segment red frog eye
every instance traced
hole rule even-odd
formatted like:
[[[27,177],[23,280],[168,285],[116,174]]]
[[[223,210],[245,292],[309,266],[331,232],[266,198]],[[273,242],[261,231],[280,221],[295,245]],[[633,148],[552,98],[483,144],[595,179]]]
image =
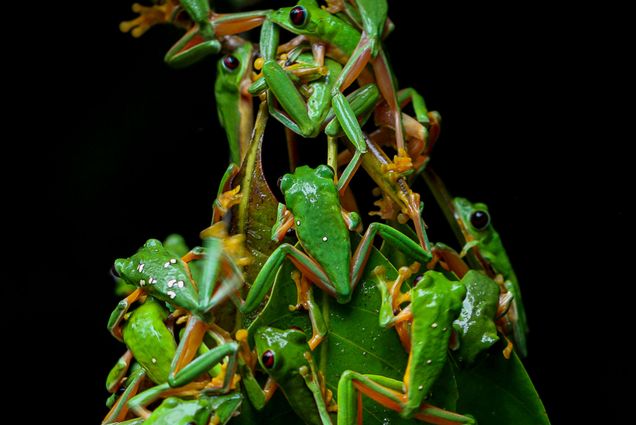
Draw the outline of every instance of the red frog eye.
[[[230,55],[226,55],[222,60],[224,66],[227,70],[232,71],[236,69],[240,65],[240,61],[234,56]]]
[[[289,16],[291,21],[294,26],[300,27],[305,25],[307,21],[308,13],[306,9],[302,6],[296,6],[291,9]]]
[[[274,353],[270,350],[266,350],[262,355],[261,359],[264,366],[265,367],[269,369],[273,367],[275,362],[275,357]]]

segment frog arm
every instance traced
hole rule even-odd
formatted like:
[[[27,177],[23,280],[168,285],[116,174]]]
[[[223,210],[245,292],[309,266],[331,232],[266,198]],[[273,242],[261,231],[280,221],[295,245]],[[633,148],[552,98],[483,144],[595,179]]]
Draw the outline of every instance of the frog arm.
[[[114,367],[112,368],[107,377],[106,383],[106,387],[108,392],[113,393],[118,389],[122,382],[122,381],[126,374],[133,358],[132,352],[128,349],[118,360]]]
[[[285,236],[289,230],[293,225],[294,219],[293,214],[288,210],[284,204],[280,203],[279,202],[277,212],[277,218],[275,223],[272,227],[271,234],[271,239],[278,242],[282,241]]]
[[[323,425],[332,425],[332,423],[324,398],[323,392],[319,382],[319,379],[311,353],[307,352],[303,354],[309,365],[309,369],[307,366],[302,366],[299,371],[300,374],[303,378],[307,387],[308,387],[312,394],[318,410],[319,416]]]
[[[123,341],[122,334],[121,326],[121,322],[124,316],[127,312],[131,304],[138,300],[142,293],[141,289],[139,287],[124,299],[118,303],[117,307],[112,312],[108,322],[107,327],[110,332],[114,337],[120,341]]]
[[[240,194],[234,193],[231,187],[233,179],[239,174],[240,169],[236,164],[231,163],[226,170],[223,175],[217,191],[217,196],[213,204],[213,217],[212,222],[215,223],[222,219],[223,217],[234,204],[238,201],[240,201]]]
[[[241,374],[242,382],[248,397],[253,406],[258,410],[264,409],[264,407],[274,394],[278,387],[275,381],[270,376],[262,389],[249,367],[243,363],[239,357],[239,369]]]
[[[296,306],[290,306],[290,310],[295,309],[303,308],[308,311],[312,328],[312,337],[307,343],[312,351],[317,347],[324,338],[328,331],[328,329],[323,317],[320,306],[316,305],[313,295],[312,287],[305,277],[301,276],[299,272],[295,271],[290,275],[295,284],[297,289],[298,299]]]
[[[378,375],[365,375],[348,369],[342,374],[338,384],[338,425],[352,425],[356,424],[358,409],[357,405],[358,399],[356,390],[362,393],[385,407],[402,414],[405,410],[407,400],[404,396],[403,390],[405,382]],[[427,403],[422,403],[412,416],[416,419],[430,423],[457,424],[477,424],[473,418],[441,409]]]
[[[143,368],[140,367],[132,371],[126,383],[126,387],[124,391],[114,404],[103,420],[101,424],[109,424],[115,422],[124,420],[128,412],[129,407],[128,404],[129,399],[137,393],[139,386],[145,377],[146,374]]]

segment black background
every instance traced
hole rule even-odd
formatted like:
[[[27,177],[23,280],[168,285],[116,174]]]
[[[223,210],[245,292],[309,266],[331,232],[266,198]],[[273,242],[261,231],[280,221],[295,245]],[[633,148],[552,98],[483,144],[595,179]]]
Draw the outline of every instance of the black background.
[[[631,333],[621,319],[631,300],[627,258],[628,234],[624,187],[630,159],[615,147],[630,139],[608,133],[619,117],[616,106],[601,96],[613,90],[612,45],[597,38],[601,16],[591,18],[580,10],[557,11],[545,5],[445,5],[392,1],[389,12],[397,28],[385,44],[401,86],[415,86],[425,97],[429,107],[443,114],[443,131],[431,162],[453,193],[488,204],[521,282],[531,327],[530,354],[525,364],[554,424],[579,421],[611,424],[619,395],[614,386],[629,359],[622,342]],[[38,252],[37,267],[26,269],[29,283],[21,299],[36,300],[35,326],[40,336],[33,341],[33,332],[17,332],[32,342],[21,353],[37,352],[37,359],[28,365],[40,379],[28,383],[45,389],[65,417],[94,424],[106,414],[104,379],[123,349],[104,328],[116,301],[108,271],[115,258],[132,254],[148,237],[163,238],[174,231],[185,235],[192,246],[209,221],[211,204],[228,155],[224,134],[218,125],[213,94],[216,60],[212,58],[185,70],[170,70],[161,58],[180,33],[168,27],[153,28],[139,40],[118,32],[118,22],[133,17],[128,1],[67,4],[41,16],[50,24],[40,28],[34,64],[25,74],[27,80],[40,82],[30,96],[41,101],[27,104],[42,120],[30,120],[21,130],[43,147],[19,139],[37,182],[24,193],[39,216],[27,226],[36,232],[28,244]],[[272,183],[285,171],[284,141],[279,131],[267,130],[265,166]],[[425,199],[432,240],[452,241],[431,201]],[[316,166],[324,156],[324,140],[308,141],[302,160]],[[361,192],[368,189],[363,176],[352,182]]]

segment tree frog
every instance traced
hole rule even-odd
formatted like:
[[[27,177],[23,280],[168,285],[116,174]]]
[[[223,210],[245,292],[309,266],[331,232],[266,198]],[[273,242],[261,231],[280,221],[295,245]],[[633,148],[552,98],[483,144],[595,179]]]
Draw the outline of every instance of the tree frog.
[[[250,399],[254,398],[256,408],[260,409],[272,395],[275,388],[280,388],[292,408],[307,425],[326,425],[332,423],[329,414],[333,410],[333,406],[328,406],[331,400],[324,400],[329,398],[321,378],[316,371],[304,333],[296,329],[282,330],[270,327],[264,327],[256,330],[254,337],[257,358],[262,369],[269,375],[270,379],[266,385],[266,392],[257,388],[248,389],[248,395]],[[261,394],[255,394],[260,390]]]
[[[413,266],[400,268],[398,277],[392,284],[384,279],[384,270],[380,267],[375,270],[378,279],[377,286],[381,292],[382,302],[379,315],[380,325],[386,327],[395,326],[398,331],[409,336],[409,361],[402,381],[376,375],[366,375],[350,370],[343,372],[338,385],[338,425],[349,425],[356,424],[358,391],[407,418],[413,417],[431,423],[458,424],[475,424],[474,418],[443,410],[424,402],[447,360],[448,345],[453,322],[459,315],[466,290],[462,282],[451,281],[442,274],[431,270],[426,272],[415,286],[406,293],[402,293],[400,288],[406,279],[420,268],[416,262]],[[404,309],[400,310],[400,304],[409,303]]]
[[[289,229],[293,227],[305,253],[289,244],[282,244],[272,253],[256,278],[241,309],[244,313],[254,310],[260,303],[273,284],[274,278],[283,260],[288,257],[307,278],[341,303],[346,303],[351,299],[352,291],[362,274],[370,252],[374,238],[378,233],[387,242],[421,262],[426,263],[431,259],[431,254],[396,229],[378,222],[371,223],[353,255],[351,251],[349,231],[358,228],[360,224],[360,217],[355,212],[347,213],[341,207],[338,193],[346,179],[339,180],[338,184],[334,183],[334,171],[326,165],[321,165],[314,169],[307,166],[298,167],[293,173],[284,175],[280,182],[280,187],[285,197],[286,205],[279,204],[278,221],[272,230],[272,239],[281,240]]]
[[[293,60],[299,65],[322,67],[324,76],[309,83],[307,91],[311,94],[306,102],[287,71],[273,58],[265,57],[265,61],[262,67],[262,73],[266,86],[257,80],[250,90],[254,95],[265,87],[276,98],[286,113],[282,113],[275,108],[272,96],[268,96],[268,105],[272,116],[296,133],[304,137],[316,137],[329,121],[334,123],[338,122],[338,126],[326,131],[331,137],[342,128],[353,145],[361,152],[366,152],[366,147],[358,119],[366,120],[376,103],[379,95],[376,85],[372,83],[358,89],[345,98],[338,90],[339,98],[334,100],[334,86],[337,76],[341,73],[342,67],[336,60],[322,58],[319,62],[315,60],[311,53],[302,53]]]
[[[191,251],[182,258],[177,258],[165,249],[159,241],[151,239],[131,258],[115,260],[115,269],[127,282],[136,285],[137,289],[118,304],[109,321],[108,327],[116,338],[121,339],[120,323],[131,303],[135,302],[142,294],[147,294],[178,308],[184,309],[190,313],[185,333],[178,346],[168,374],[168,382],[173,386],[190,376],[187,372],[183,377],[177,377],[176,373],[192,360],[198,351],[205,333],[215,327],[212,315],[213,309],[228,299],[233,299],[235,292],[243,283],[242,273],[237,263],[241,263],[244,250],[240,244],[236,244],[232,237],[226,237],[224,223],[220,222],[210,228],[209,238],[205,238],[205,250],[199,248]],[[205,257],[201,279],[195,284],[189,271],[188,262]],[[200,357],[219,355],[215,350],[211,350]],[[213,237],[215,229],[220,237]],[[230,384],[226,381],[224,387]]]
[[[455,217],[463,231],[466,244],[463,250],[464,252],[473,247],[477,249],[480,255],[491,266],[495,273],[500,273],[503,277],[503,284],[506,289],[513,296],[507,315],[511,322],[515,344],[522,356],[527,356],[526,336],[528,329],[526,315],[517,278],[499,235],[491,224],[490,214],[486,205],[482,203],[473,203],[463,198],[455,198],[453,202]]]
[[[345,65],[334,84],[332,91],[334,110],[338,113],[346,113],[350,116],[354,115],[347,108],[346,102],[341,92],[356,80],[369,61],[373,67],[377,85],[392,112],[396,140],[399,156],[405,156],[403,129],[394,82],[394,77],[387,60],[381,48],[381,40],[387,19],[388,6],[385,0],[356,0],[356,5],[360,14],[363,29],[362,33],[338,17],[321,8],[315,0],[300,0],[296,6],[279,9],[271,13],[269,20],[293,33],[302,36],[299,40],[308,39],[312,44],[318,58],[323,57],[325,53]],[[349,134],[345,128],[347,135],[359,149],[359,134]],[[261,33],[261,45],[265,44]],[[265,53],[268,49],[262,49]]]
[[[457,358],[461,361],[470,364],[474,362],[479,354],[490,347],[499,340],[495,320],[499,302],[499,287],[497,283],[480,271],[470,270],[462,277],[461,281],[466,287],[467,292],[460,315],[452,324],[459,337],[459,346],[457,350]]]
[[[252,58],[254,51],[252,44],[237,37],[232,37],[233,48],[230,53],[226,54],[218,61],[215,85],[215,96],[219,121],[225,129],[230,149],[230,160],[235,164],[240,165],[248,149],[253,126],[253,108],[251,95],[247,92],[247,88],[251,82]]]

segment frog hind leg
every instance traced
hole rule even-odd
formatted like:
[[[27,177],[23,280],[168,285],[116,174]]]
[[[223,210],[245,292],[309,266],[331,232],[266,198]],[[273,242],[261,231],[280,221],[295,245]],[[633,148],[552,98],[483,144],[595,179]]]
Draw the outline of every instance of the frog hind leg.
[[[403,415],[409,412],[405,411],[406,398],[402,391],[404,382],[378,375],[367,375],[348,370],[342,374],[338,384],[338,425],[354,425],[360,410],[358,404],[359,398],[357,393],[362,393],[379,404]],[[471,417],[447,411],[423,402],[416,412],[412,413],[412,417],[431,424],[442,425],[475,424],[475,420]]]

